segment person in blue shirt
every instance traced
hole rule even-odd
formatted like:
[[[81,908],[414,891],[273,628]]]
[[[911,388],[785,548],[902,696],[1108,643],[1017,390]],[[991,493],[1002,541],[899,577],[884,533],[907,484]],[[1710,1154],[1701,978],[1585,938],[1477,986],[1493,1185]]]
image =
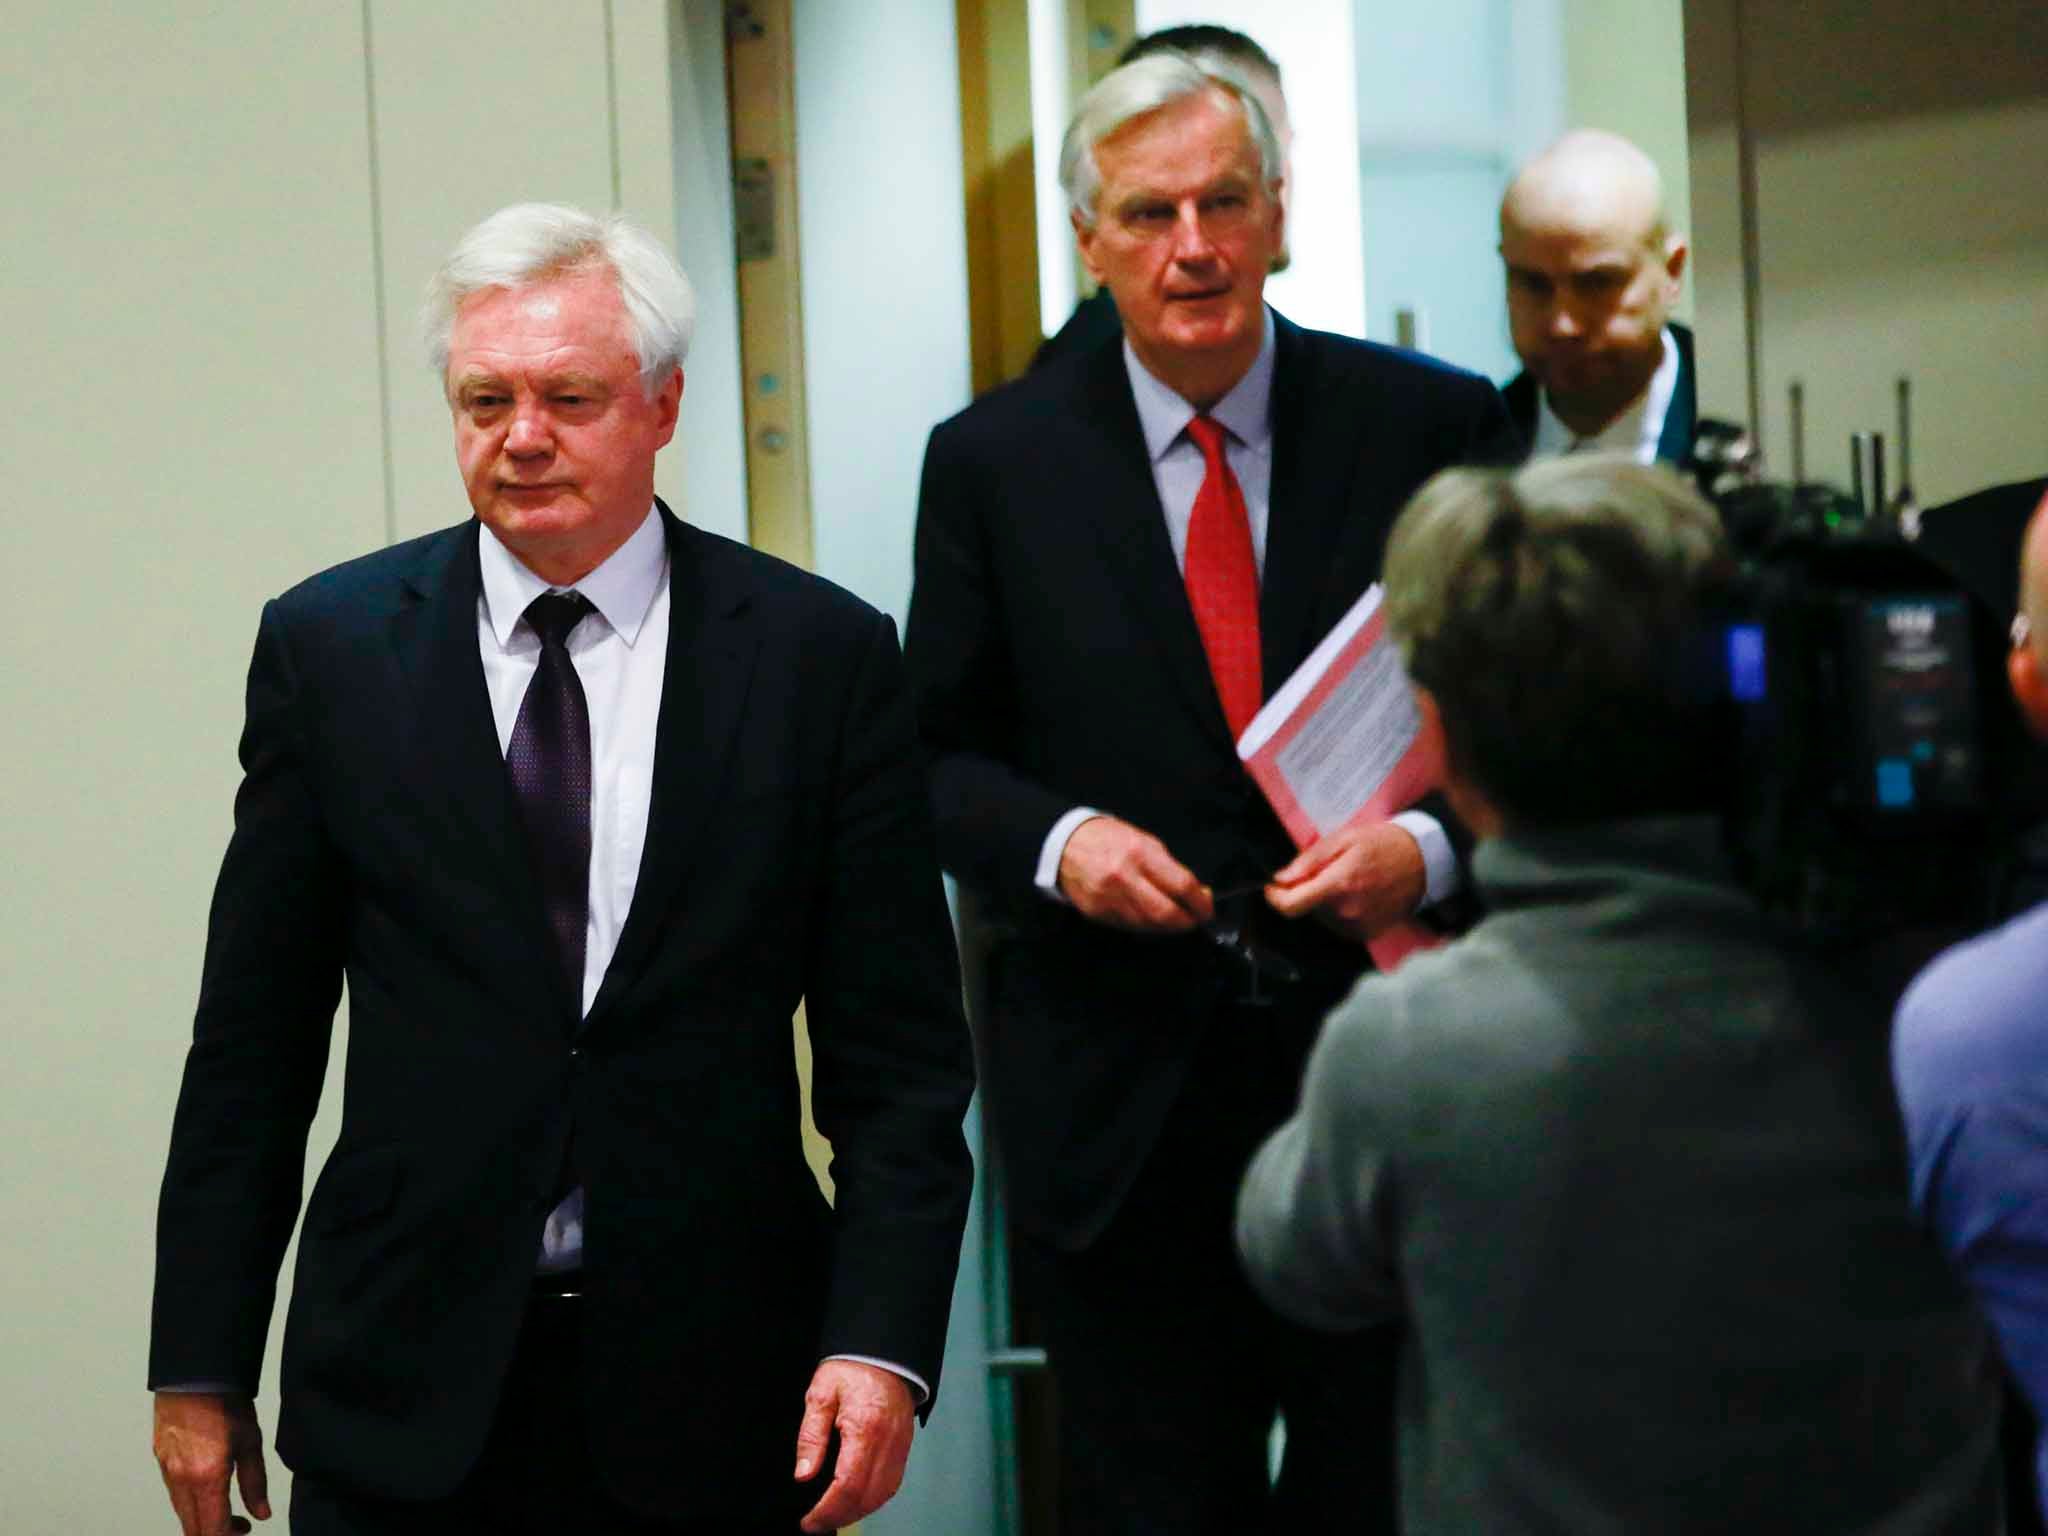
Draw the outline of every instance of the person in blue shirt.
[[[1917,1209],[1989,1318],[2017,1384],[2039,1419],[2048,1419],[2048,905],[2038,906],[1940,956],[1912,983],[1896,1010],[1892,1059],[1910,1150],[1912,1196]],[[2022,715],[2035,735],[2048,740],[2048,498],[2032,516],[2023,545],[2019,607],[2008,662],[2008,681]],[[2037,1495],[2048,1486],[2048,1434],[2036,1449]]]

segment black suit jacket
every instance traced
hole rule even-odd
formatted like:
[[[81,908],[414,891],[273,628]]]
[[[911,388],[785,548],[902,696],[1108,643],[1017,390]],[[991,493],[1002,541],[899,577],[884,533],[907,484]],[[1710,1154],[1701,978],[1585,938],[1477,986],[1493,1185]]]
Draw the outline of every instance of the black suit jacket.
[[[1031,366],[1036,369],[1068,357],[1082,354],[1114,337],[1121,338],[1122,322],[1112,294],[1107,287],[1102,287],[1089,297],[1079,302],[1071,315],[1057,332],[1043,340],[1034,355]]]
[[[1293,855],[1288,836],[1238,762],[1173,557],[1119,340],[1033,371],[936,428],[925,459],[906,654],[930,755],[942,861],[995,911],[1004,927],[988,958],[980,1047],[1013,1211],[1026,1229],[1066,1246],[1084,1246],[1108,1223],[1154,1140],[1218,1000],[1240,984],[1205,936],[1137,937],[1091,924],[1034,889],[1035,864],[1053,822],[1080,804],[1120,816],[1155,834],[1200,877],[1220,887],[1262,880]],[[1512,458],[1515,447],[1495,389],[1481,378],[1393,349],[1306,330],[1276,319],[1273,467],[1261,603],[1263,679],[1276,688],[1377,574],[1389,524],[1410,493],[1439,468],[1475,457]],[[1278,925],[1278,938],[1306,974],[1294,1006],[1317,1016],[1362,970],[1364,951],[1308,922]]]
[[[1698,416],[1693,332],[1673,321],[1669,325],[1679,353],[1679,371],[1656,450],[1657,461],[1680,466],[1691,461]],[[1539,393],[1535,379],[1524,370],[1502,387],[1502,394],[1517,431],[1526,445],[1534,445]]]
[[[678,522],[663,509],[671,561],[671,617],[646,846],[627,925],[587,1021],[555,957],[486,696],[477,640],[478,529],[472,522],[328,570],[266,606],[250,674],[236,823],[213,901],[202,990],[161,1196],[151,1380],[257,1383],[279,1260],[299,1208],[302,1159],[344,976],[351,1009],[340,1138],[308,1201],[284,1346],[279,1450],[290,1464],[385,1498],[432,1498],[453,1489],[483,1445],[572,1133],[586,1194],[588,1369],[580,1384],[600,1465],[623,1499],[677,1513],[676,1491],[724,1490],[741,1506],[804,1508],[817,1490],[787,1491],[801,1395],[819,1358],[840,1351],[901,1361],[935,1384],[971,1173],[960,1124],[972,1081],[912,719],[890,620],[821,580]],[[816,1120],[835,1148],[836,1209],[822,1199],[802,1154],[790,1018],[802,999],[814,1044]]]

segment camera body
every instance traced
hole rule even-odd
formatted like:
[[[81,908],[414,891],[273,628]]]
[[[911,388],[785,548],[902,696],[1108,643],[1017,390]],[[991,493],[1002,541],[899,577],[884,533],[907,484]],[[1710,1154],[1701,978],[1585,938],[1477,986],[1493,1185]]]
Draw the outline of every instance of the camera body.
[[[2004,783],[2019,743],[1994,725],[2008,723],[1997,625],[1953,578],[1880,518],[1866,517],[1856,502],[1824,487],[1745,484],[1715,497],[1740,563],[1714,627],[1722,652],[1723,708],[1731,714],[1730,838],[1749,883],[1765,906],[1808,937],[1851,941],[1929,925],[1961,932],[1978,925],[1991,903]]]

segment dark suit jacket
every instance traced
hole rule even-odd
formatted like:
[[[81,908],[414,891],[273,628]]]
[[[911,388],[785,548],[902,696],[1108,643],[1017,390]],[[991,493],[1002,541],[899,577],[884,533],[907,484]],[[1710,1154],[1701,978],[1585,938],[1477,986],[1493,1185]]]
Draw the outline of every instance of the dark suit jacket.
[[[906,652],[932,769],[942,860],[995,909],[1009,928],[990,953],[980,1045],[1013,1211],[1026,1229],[1067,1246],[1085,1246],[1110,1219],[1158,1132],[1219,997],[1240,985],[1206,937],[1135,937],[1091,924],[1033,889],[1034,871],[1046,833],[1066,810],[1085,804],[1140,825],[1217,888],[1261,880],[1292,857],[1291,840],[1238,763],[1171,549],[1118,341],[1031,372],[935,429],[925,461]],[[1402,502],[1435,470],[1474,456],[1513,456],[1497,392],[1483,379],[1393,349],[1306,330],[1277,320],[1271,508],[1261,598],[1263,678],[1278,686],[1378,573],[1383,541]],[[1297,1011],[1316,1017],[1360,972],[1364,951],[1311,923],[1275,924],[1306,978],[1294,995]]]
[[[151,1382],[257,1382],[278,1266],[299,1205],[302,1157],[344,976],[351,1009],[340,1138],[308,1201],[286,1333],[278,1448],[290,1464],[385,1498],[431,1498],[452,1490],[481,1448],[512,1351],[571,1130],[586,1194],[588,1371],[580,1384],[599,1462],[621,1498],[674,1513],[677,1489],[806,1506],[816,1489],[786,1495],[802,1392],[822,1355],[854,1352],[902,1362],[935,1384],[971,1174],[960,1125],[972,1080],[910,709],[890,620],[821,580],[678,522],[667,511],[672,609],[647,840],[628,924],[586,1023],[556,960],[486,697],[477,641],[478,525],[469,522],[324,572],[266,606],[251,670],[235,828],[214,897],[200,1000],[160,1203]],[[835,1146],[836,1209],[826,1206],[802,1157],[790,1018],[802,999],[814,1043],[816,1120]]]
[[[1656,456],[1659,461],[1675,465],[1686,464],[1692,457],[1698,415],[1693,332],[1673,321],[1669,324],[1680,358],[1678,376],[1659,439]],[[1534,444],[1538,409],[1538,387],[1533,377],[1524,370],[1502,387],[1502,396],[1524,444]]]
[[[1113,337],[1122,337],[1122,322],[1111,292],[1106,286],[1078,304],[1068,319],[1057,332],[1042,341],[1034,356],[1031,366],[1036,369],[1065,358],[1082,354]]]
[[[1991,486],[1958,499],[1922,510],[1917,550],[1942,566],[2001,623],[2007,620],[2016,605],[2025,527],[2048,490],[2048,477]]]

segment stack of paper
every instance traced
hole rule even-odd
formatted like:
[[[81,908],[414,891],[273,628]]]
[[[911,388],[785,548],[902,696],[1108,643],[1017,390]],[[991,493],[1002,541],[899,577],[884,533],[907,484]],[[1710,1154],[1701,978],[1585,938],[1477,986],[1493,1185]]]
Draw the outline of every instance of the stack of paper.
[[[1362,822],[1386,820],[1441,784],[1442,744],[1435,732],[1425,732],[1396,646],[1384,638],[1383,588],[1375,582],[1247,725],[1237,744],[1239,756],[1300,848],[1329,833]],[[1368,947],[1380,969],[1389,970],[1415,950],[1441,941],[1418,923],[1406,922],[1370,940]]]

